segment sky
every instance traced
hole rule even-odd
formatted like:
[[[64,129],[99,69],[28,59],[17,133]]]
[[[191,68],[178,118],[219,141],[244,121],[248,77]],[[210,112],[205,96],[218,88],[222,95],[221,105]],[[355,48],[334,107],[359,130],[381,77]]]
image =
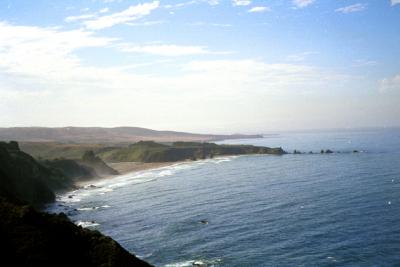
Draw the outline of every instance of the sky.
[[[108,0],[57,1],[43,0],[0,0],[0,127],[29,126],[61,127],[66,126],[130,126],[207,133],[259,133],[285,130],[400,126],[400,0],[204,0],[156,1]]]

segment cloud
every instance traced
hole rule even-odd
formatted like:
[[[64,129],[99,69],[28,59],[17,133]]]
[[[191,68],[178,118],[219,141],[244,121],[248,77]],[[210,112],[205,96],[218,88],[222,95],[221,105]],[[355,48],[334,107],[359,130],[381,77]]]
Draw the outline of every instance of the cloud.
[[[105,8],[101,9],[97,12],[89,14],[85,14],[74,16],[69,16],[65,18],[65,22],[71,23],[72,22],[86,20],[90,19],[97,18],[99,14],[107,13],[109,10],[109,8]]]
[[[194,4],[198,4],[199,2],[195,0],[190,1],[184,2],[173,4],[168,4],[163,6],[164,8],[169,9],[175,9],[184,7],[189,6]]]
[[[204,121],[209,125],[221,125],[228,120],[241,121],[257,116],[258,123],[267,116],[272,114],[263,109],[270,108],[271,113],[285,108],[271,100],[271,96],[286,96],[294,98],[305,91],[327,91],[334,90],[342,85],[347,78],[337,74],[324,72],[314,67],[301,64],[276,64],[253,59],[197,60],[188,59],[188,61],[170,59],[166,62],[158,62],[150,66],[126,56],[123,65],[92,65],[90,60],[81,58],[83,49],[98,48],[111,57],[116,53],[123,53],[118,50],[119,40],[101,37],[87,30],[66,30],[62,28],[49,28],[29,26],[17,26],[2,22],[0,28],[0,112],[10,116],[0,116],[0,125],[50,125],[55,126],[68,125],[100,125],[105,126],[128,125],[137,125],[173,128],[172,123],[189,127],[197,121]],[[154,44],[139,46],[138,53],[179,54],[178,49],[188,54],[214,53],[205,47],[191,46],[167,46]],[[160,69],[161,64],[167,71]]]
[[[296,8],[303,8],[308,6],[314,3],[316,1],[314,0],[293,0],[292,3]]]
[[[162,56],[168,56],[172,57],[183,56],[195,55],[216,54],[227,54],[230,52],[214,52],[208,51],[206,47],[202,46],[189,46],[175,45],[167,44],[145,45],[132,45],[126,44],[120,46],[121,51],[125,52],[138,53],[145,53]]]
[[[134,21],[139,19],[150,14],[154,10],[158,8],[160,4],[159,1],[154,1],[148,3],[140,4],[133,6],[131,6],[127,9],[123,11],[104,16],[98,17],[92,20],[87,20],[82,23],[86,26],[86,28],[93,30],[98,30],[111,27],[116,25]]]
[[[334,11],[346,14],[349,13],[358,12],[362,11],[366,9],[366,5],[364,4],[359,3],[355,4],[339,8]]]
[[[250,13],[259,13],[263,12],[270,11],[270,8],[269,7],[261,6],[255,6],[257,7],[253,7],[247,11]]]
[[[191,23],[188,25],[197,26],[206,26],[221,27],[225,28],[226,27],[230,27],[234,26],[232,24],[222,23],[213,23],[198,21],[200,22]]]
[[[400,0],[391,0],[391,5],[393,6],[399,4],[400,4]]]
[[[235,6],[247,6],[251,4],[251,1],[249,0],[232,0],[232,4]]]
[[[104,8],[100,10],[99,9],[99,13],[105,13],[109,12],[109,8],[105,7],[107,8]]]
[[[399,91],[400,93],[400,74],[398,74],[392,77],[386,78],[385,78],[380,81],[380,91],[383,93],[395,91]]]
[[[353,65],[351,66],[356,67],[369,67],[378,65],[378,62],[373,60],[359,59],[357,60],[355,60]]]
[[[298,62],[306,60],[310,55],[319,54],[316,52],[308,51],[300,53],[294,54],[292,54],[287,56],[286,59],[288,61]]]
[[[134,23],[129,22],[125,23],[126,25],[133,26],[150,26],[163,24],[166,22],[162,20],[154,20],[156,21],[151,21],[135,22],[137,23],[133,22]]]
[[[216,5],[217,5],[221,2],[218,0],[207,0],[207,3],[213,6]]]
[[[73,16],[69,16],[65,18],[65,22],[69,22],[67,23],[78,21],[94,18],[98,15],[94,14],[82,14],[84,15]]]
[[[111,38],[97,37],[92,33],[81,29],[77,30],[62,31],[56,28],[45,28],[30,26],[15,26],[4,22],[0,22],[0,59],[0,68],[9,73],[19,73],[31,76],[39,76],[45,79],[49,78],[53,75],[55,76],[62,75],[62,72],[58,73],[57,70],[73,69],[80,64],[80,59],[71,53],[78,49],[92,47],[106,47],[111,45],[117,39]]]

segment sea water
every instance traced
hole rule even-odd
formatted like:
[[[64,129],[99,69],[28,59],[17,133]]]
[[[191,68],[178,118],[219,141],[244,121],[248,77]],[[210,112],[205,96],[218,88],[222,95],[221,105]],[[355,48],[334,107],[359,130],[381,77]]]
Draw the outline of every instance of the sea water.
[[[400,266],[400,130],[391,129],[379,130],[314,132],[297,132],[268,135],[264,138],[243,140],[229,140],[222,143],[249,144],[275,147],[281,146],[288,151],[299,150],[308,154],[275,156],[271,155],[253,155],[218,158],[178,164],[153,170],[123,175],[115,178],[98,182],[92,186],[59,196],[58,201],[48,209],[56,212],[65,211],[74,222],[84,227],[96,229],[118,241],[125,248],[155,266],[245,266]],[[341,153],[319,154],[321,149],[328,149]]]

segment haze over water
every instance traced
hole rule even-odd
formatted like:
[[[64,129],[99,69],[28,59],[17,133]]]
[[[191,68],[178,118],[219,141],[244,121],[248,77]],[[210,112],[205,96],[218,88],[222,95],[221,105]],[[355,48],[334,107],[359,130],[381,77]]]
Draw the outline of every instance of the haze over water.
[[[77,190],[72,199],[64,196],[50,209],[69,212],[71,219],[84,225],[90,225],[116,240],[127,249],[155,266],[192,266],[194,261],[200,261],[207,266],[394,266],[400,262],[400,228],[398,224],[400,217],[400,129],[382,130],[306,133],[286,133],[259,139],[227,141],[223,143],[238,143],[271,146],[281,146],[288,151],[295,149],[306,152],[329,149],[343,153],[290,155],[279,156],[263,155],[228,157],[180,164],[155,170],[126,175],[97,183],[97,187]],[[362,153],[350,153],[356,149]],[[200,223],[205,219],[209,224]],[[58,204],[67,205],[66,209]]]

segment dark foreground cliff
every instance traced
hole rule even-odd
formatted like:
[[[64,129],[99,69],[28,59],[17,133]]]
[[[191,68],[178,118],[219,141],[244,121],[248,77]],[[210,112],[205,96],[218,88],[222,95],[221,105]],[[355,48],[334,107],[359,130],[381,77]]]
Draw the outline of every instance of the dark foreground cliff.
[[[150,266],[125,250],[115,241],[97,231],[85,229],[74,224],[63,214],[49,214],[36,210],[31,204],[38,205],[54,200],[53,188],[68,186],[68,179],[57,171],[39,163],[30,156],[19,150],[17,142],[5,143],[0,141],[0,266],[128,266]]]
[[[1,266],[117,266],[136,266],[141,267],[152,266],[137,258],[125,250],[115,241],[97,231],[84,229],[75,225],[63,214],[56,215],[39,212],[30,206],[19,205],[13,204],[1,198],[0,203],[0,238]]]

